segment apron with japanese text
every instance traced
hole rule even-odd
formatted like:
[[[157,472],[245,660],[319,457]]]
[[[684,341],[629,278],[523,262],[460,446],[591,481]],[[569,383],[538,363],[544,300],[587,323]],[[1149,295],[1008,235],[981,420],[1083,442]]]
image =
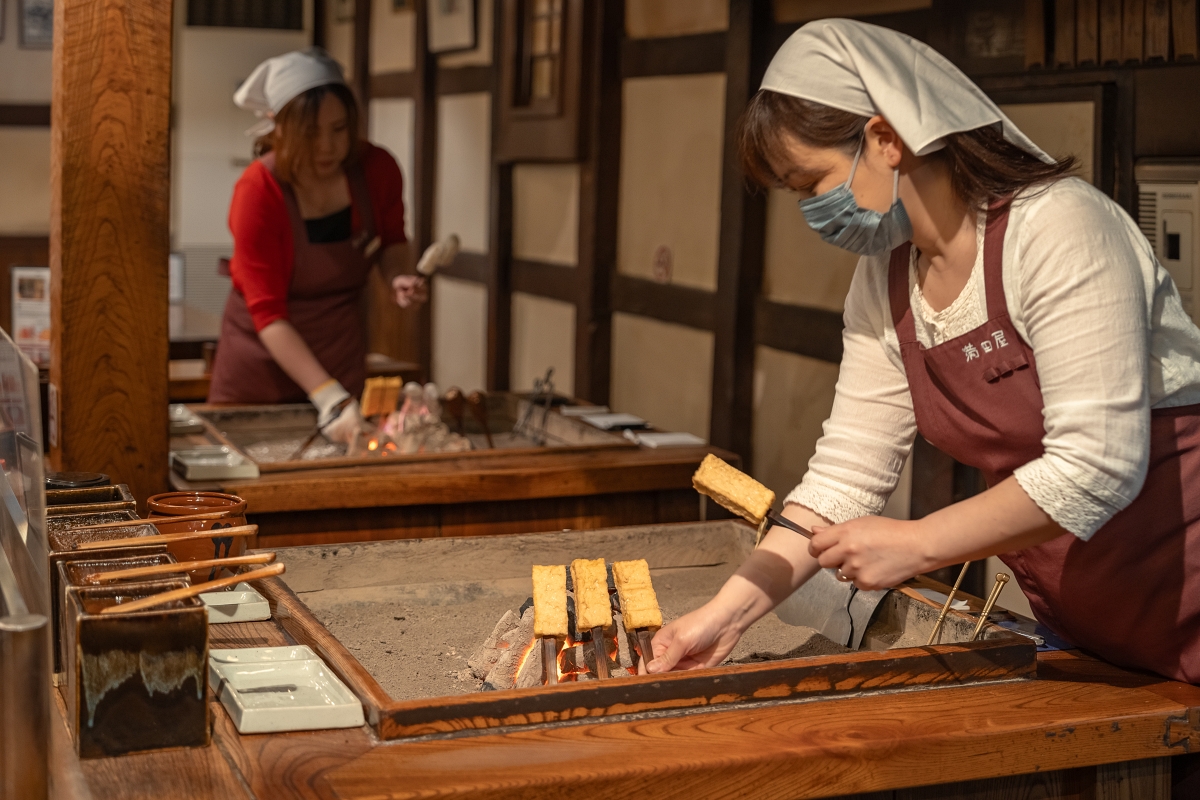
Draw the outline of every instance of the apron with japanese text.
[[[1068,533],[1041,545],[999,556],[1012,571],[1040,621],[1079,647],[1118,665],[1144,669],[1190,683],[1200,683],[1200,405],[1151,411],[1149,471],[1140,495],[1085,542]],[[889,300],[920,433],[934,446],[963,463],[980,469],[991,487],[1044,453],[1043,402],[1033,349],[1019,337],[1010,319],[1003,287],[1003,244],[1008,222],[1008,205],[996,205],[988,213],[984,246],[987,323],[967,333],[930,349],[917,342],[909,289],[910,242],[892,251],[889,273]]]

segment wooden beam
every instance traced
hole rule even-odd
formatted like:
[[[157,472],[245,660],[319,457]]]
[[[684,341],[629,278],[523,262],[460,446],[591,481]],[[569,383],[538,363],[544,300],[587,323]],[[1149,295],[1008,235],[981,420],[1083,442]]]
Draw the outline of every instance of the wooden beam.
[[[172,60],[172,5],[156,0],[60,0],[55,3],[51,159],[51,380],[58,402],[49,410],[56,429],[51,437],[51,461],[57,469],[103,472],[128,485],[140,501],[167,488],[168,286],[170,164],[169,136]]]
[[[676,75],[724,72],[726,64],[726,33],[717,32],[665,38],[637,39],[624,39],[621,49],[621,74],[623,78],[631,78],[664,75]]]
[[[0,126],[48,127],[51,123],[51,106],[47,104],[0,104]]]
[[[483,65],[476,65],[448,69],[438,68],[437,73],[437,94],[444,95],[491,92],[495,82],[493,66]]]
[[[413,97],[416,89],[416,77],[414,71],[404,71],[375,74],[370,77],[370,98]]]
[[[490,257],[485,254],[469,252],[459,252],[453,263],[447,266],[439,268],[438,273],[453,278],[486,284],[489,280],[490,264]]]
[[[737,151],[738,126],[742,112],[759,85],[770,54],[766,46],[773,24],[770,4],[748,0],[731,0],[726,45],[726,100],[721,202],[721,223],[717,283],[718,306],[716,320],[709,441],[715,446],[738,453],[747,469],[752,469],[753,395],[755,352],[755,309],[762,282],[766,211],[765,194],[748,192]]]
[[[718,304],[714,293],[690,287],[662,283],[615,273],[612,280],[612,306],[614,311],[649,317],[658,320],[709,331],[716,329],[718,314]]]
[[[434,209],[437,174],[437,132],[438,104],[435,85],[437,69],[436,56],[429,52],[427,38],[428,4],[437,0],[415,0],[415,20],[414,62],[412,96],[414,100],[413,163],[412,185],[413,189],[413,258],[417,259],[434,240]],[[417,328],[419,362],[426,373],[432,376],[432,301],[422,305],[418,311]],[[431,281],[430,292],[435,291]]]
[[[534,261],[513,259],[511,263],[511,290],[575,304],[577,291],[575,268]]]
[[[501,82],[504,71],[497,62],[496,68],[487,70],[492,94],[491,113],[489,223],[489,252],[484,261],[486,269],[485,280],[488,289],[487,308],[486,383],[489,390],[507,390],[510,385],[511,357],[511,280],[513,221],[513,163],[501,163],[498,157],[501,139],[501,122],[506,111],[503,107]],[[503,0],[481,0],[493,3],[493,57],[496,62],[510,51],[504,47],[505,30]]]
[[[369,129],[368,124],[370,92],[370,34],[371,0],[359,0],[355,5],[353,29],[354,44],[353,53],[353,74],[352,79],[353,87],[361,105],[360,124],[360,134],[365,138]]]
[[[328,28],[327,21],[328,5],[326,0],[313,0],[313,25],[312,44],[317,47],[326,48],[328,44],[327,40],[328,36]]]
[[[843,322],[841,313],[824,309],[799,306],[775,302],[760,297],[756,318],[756,344],[833,363],[841,363]]]
[[[623,86],[620,74],[621,42],[624,35],[624,2],[585,3],[582,94],[580,108],[585,158],[580,167],[580,215],[576,269],[575,396],[600,404],[609,403],[611,376],[611,355],[612,281],[616,271]]]

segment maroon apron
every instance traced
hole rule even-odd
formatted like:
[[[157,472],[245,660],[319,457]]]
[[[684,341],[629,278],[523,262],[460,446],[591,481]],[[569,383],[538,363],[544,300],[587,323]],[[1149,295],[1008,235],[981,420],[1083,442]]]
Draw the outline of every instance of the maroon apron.
[[[1068,533],[1043,544],[999,556],[1013,572],[1040,622],[1080,647],[1121,666],[1140,668],[1190,683],[1200,682],[1200,404],[1151,411],[1149,472],[1140,495],[1085,542]],[[1003,287],[1003,243],[1009,215],[1007,205],[989,210],[983,249],[988,322],[968,333],[929,349],[917,342],[909,290],[910,243],[892,251],[889,275],[889,300],[920,433],[935,446],[961,462],[981,469],[991,487],[1044,453],[1043,400],[1033,351],[1018,335],[1010,319]]]
[[[287,300],[289,320],[324,368],[354,396],[361,394],[365,380],[366,336],[361,300],[373,261],[363,250],[375,237],[374,215],[364,173],[357,163],[346,169],[350,195],[363,229],[346,242],[310,244],[293,187],[274,175],[274,153],[269,153],[261,159],[281,187],[289,217],[295,253]],[[307,395],[278,365],[259,339],[243,295],[234,287],[226,303],[208,398],[210,403],[247,403],[264,404],[306,401]]]

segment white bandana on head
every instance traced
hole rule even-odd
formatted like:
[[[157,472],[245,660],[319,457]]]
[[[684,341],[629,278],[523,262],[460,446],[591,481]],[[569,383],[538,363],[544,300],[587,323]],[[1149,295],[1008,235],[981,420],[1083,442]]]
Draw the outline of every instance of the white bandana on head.
[[[790,36],[772,59],[760,87],[864,116],[882,115],[916,156],[942,149],[946,135],[999,125],[1005,139],[1050,164],[1055,161],[1020,131],[990,98],[951,62],[928,45],[893,30],[848,19],[824,19],[806,24]]]
[[[270,132],[275,128],[274,116],[293,99],[309,89],[330,84],[346,84],[340,65],[318,46],[302,51],[293,51],[262,62],[239,87],[233,97],[235,104],[241,108],[254,111],[261,121],[246,131],[249,136],[261,136]]]

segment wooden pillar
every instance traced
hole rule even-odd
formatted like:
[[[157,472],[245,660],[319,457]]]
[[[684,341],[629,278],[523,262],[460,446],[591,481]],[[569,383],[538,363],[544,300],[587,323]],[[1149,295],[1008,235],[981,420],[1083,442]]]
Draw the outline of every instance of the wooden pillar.
[[[576,281],[575,395],[594,403],[608,404],[611,375],[611,353],[612,281],[616,271],[622,117],[621,47],[624,36],[624,3],[593,3],[585,6],[584,69],[584,101],[581,105],[583,120],[585,159],[580,168],[580,217]]]
[[[760,0],[731,0],[726,45],[726,98],[717,297],[710,428],[710,443],[740,454],[744,469],[752,469],[753,407],[753,386],[755,351],[755,312],[762,281],[766,209],[765,194],[749,192],[737,153],[738,124],[745,107],[758,88],[770,54],[768,39],[772,27],[771,4]]]
[[[360,137],[367,138],[368,124],[370,97],[370,36],[371,0],[356,0],[353,27],[353,73],[352,80],[353,88],[361,106],[360,113]]]
[[[56,0],[54,26],[51,179],[52,197],[50,242],[52,343],[51,378],[57,401],[52,403],[51,462],[59,470],[101,471],[128,485],[140,501],[167,488],[169,177],[169,128],[172,52],[172,4],[161,0]]]
[[[410,178],[413,183],[413,237],[412,242],[413,258],[417,260],[434,239],[434,213],[437,173],[438,98],[436,89],[437,77],[437,57],[429,52],[427,32],[428,4],[437,0],[415,0],[414,81],[413,85],[414,111],[413,174]],[[432,302],[425,304],[417,311],[418,359],[428,379],[432,379]],[[432,300],[433,285],[431,280],[430,291]]]

